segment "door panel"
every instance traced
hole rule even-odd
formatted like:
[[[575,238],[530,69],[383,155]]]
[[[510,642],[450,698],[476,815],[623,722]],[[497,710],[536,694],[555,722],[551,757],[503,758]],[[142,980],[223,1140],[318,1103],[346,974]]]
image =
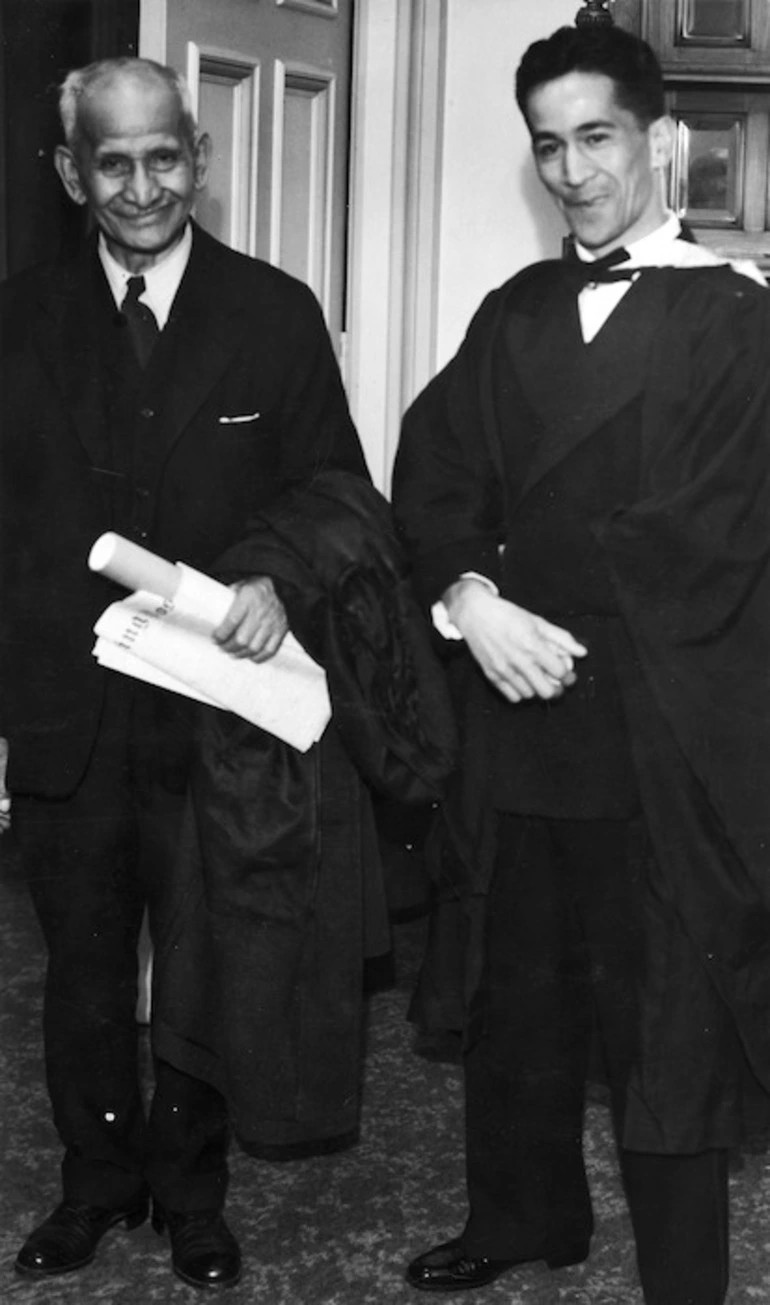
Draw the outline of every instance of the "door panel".
[[[204,227],[233,247],[273,262],[307,282],[319,298],[338,348],[343,324],[346,231],[350,61],[353,0],[216,0],[167,0],[167,61],[187,75],[201,126],[213,135],[213,163],[207,192],[198,204],[197,217]]]
[[[311,284],[323,303],[329,299],[334,215],[335,111],[336,79],[278,61],[275,71],[275,103],[272,187],[271,260]]]
[[[212,138],[213,148],[208,183],[197,204],[196,217],[204,228],[235,249],[251,255],[257,254],[257,224],[256,201],[259,169],[258,128],[260,68],[258,64],[209,56],[191,44],[187,70],[200,123]]]

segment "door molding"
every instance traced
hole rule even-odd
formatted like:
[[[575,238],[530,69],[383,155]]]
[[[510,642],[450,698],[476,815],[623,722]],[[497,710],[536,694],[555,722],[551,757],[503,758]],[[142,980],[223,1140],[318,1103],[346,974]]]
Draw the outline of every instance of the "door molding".
[[[352,410],[375,482],[387,492],[403,411],[435,372],[446,41],[446,4],[439,0],[359,0],[355,7],[351,141],[347,380]]]
[[[166,62],[167,37],[167,0],[140,0],[139,42],[138,51],[140,57],[154,60],[160,63]]]
[[[307,280],[319,300],[328,321],[331,304],[332,233],[337,79],[320,68],[278,59],[274,67],[274,94],[272,136],[272,168],[270,242],[270,261],[280,266],[284,235],[283,216],[285,149],[287,142],[287,113],[292,97],[305,102],[311,125],[308,135],[312,156],[301,164],[307,183],[307,211],[301,215],[306,225],[304,258],[307,268]]]
[[[187,41],[186,76],[195,117],[199,118],[201,94],[205,92],[207,83],[223,88],[227,95],[232,125],[232,150],[226,191],[229,206],[228,243],[237,250],[255,257],[257,250],[258,163],[260,62],[252,59],[245,59],[236,52]],[[205,190],[199,200],[199,205],[205,201]]]

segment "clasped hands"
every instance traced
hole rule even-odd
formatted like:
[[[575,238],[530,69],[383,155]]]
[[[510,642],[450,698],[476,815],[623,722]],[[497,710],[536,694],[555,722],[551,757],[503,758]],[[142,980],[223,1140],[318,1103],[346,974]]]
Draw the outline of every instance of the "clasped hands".
[[[497,595],[485,583],[468,576],[454,583],[442,596],[448,615],[486,676],[505,698],[514,703],[533,698],[550,699],[557,698],[576,681],[575,659],[584,657],[588,651],[569,632]]]
[[[270,577],[259,575],[232,585],[234,598],[223,620],[213,632],[213,637],[223,650],[238,658],[261,662],[268,660],[276,654],[289,628],[287,613]]]

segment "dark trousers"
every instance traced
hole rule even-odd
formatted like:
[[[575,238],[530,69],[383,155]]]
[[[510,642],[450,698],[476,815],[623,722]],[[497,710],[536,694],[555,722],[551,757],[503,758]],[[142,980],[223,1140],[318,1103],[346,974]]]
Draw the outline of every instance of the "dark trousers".
[[[139,1041],[135,1015],[137,992],[137,942],[145,906],[149,906],[151,933],[154,915],[163,909],[164,889],[173,860],[183,797],[165,786],[163,765],[138,768],[134,743],[136,696],[130,683],[112,676],[95,749],[85,777],[72,797],[61,800],[14,797],[14,817],[32,897],[49,952],[44,1003],[44,1038],[47,1078],[56,1126],[65,1148],[62,1170],[64,1197],[108,1207],[125,1204],[149,1188],[168,1209],[185,1210],[221,1207],[226,1189],[227,1118],[224,1101],[216,1090],[160,1061],[155,1064],[155,1089],[148,1118],[143,1107],[138,1064]]]
[[[504,815],[500,820],[499,853],[487,911],[486,968],[473,1017],[479,1034],[466,1057],[467,1172],[471,1212],[463,1239],[470,1253],[498,1258],[547,1258],[586,1245],[592,1229],[591,1206],[582,1153],[584,1094],[594,1027],[597,1032],[609,1079],[616,1136],[622,1137],[625,1090],[638,1047],[637,987],[643,955],[641,899],[647,838],[642,821],[590,821],[548,820]],[[648,1305],[721,1305],[726,1292],[728,1269],[726,1153],[713,1150],[690,1156],[649,1155],[621,1149],[621,1164],[636,1240],[640,1274]]]

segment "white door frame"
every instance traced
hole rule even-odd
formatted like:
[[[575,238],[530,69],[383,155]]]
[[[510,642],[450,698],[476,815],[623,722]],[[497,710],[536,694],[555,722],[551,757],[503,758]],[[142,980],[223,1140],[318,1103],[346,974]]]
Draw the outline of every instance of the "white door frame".
[[[446,47],[446,0],[355,0],[351,122],[350,215],[347,285],[347,345],[344,369],[351,406],[375,483],[387,492],[402,411],[435,371],[444,86]],[[166,62],[167,0],[140,0],[139,55]]]
[[[138,53],[140,57],[154,60],[165,64],[167,43],[167,0],[140,0],[139,37]]]
[[[440,240],[441,149],[446,35],[446,0],[357,0],[355,13],[351,154],[347,380],[351,404],[376,484],[387,490],[403,410],[435,371],[436,310]]]

